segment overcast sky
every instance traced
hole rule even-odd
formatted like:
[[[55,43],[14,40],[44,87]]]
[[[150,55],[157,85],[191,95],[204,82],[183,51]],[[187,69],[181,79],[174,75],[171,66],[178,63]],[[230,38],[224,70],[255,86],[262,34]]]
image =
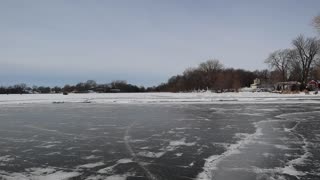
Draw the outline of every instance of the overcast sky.
[[[165,82],[170,76],[182,73],[184,69],[195,66],[208,59],[217,58],[227,67],[242,68],[251,70],[268,68],[263,62],[271,51],[278,49],[291,47],[291,40],[300,34],[308,36],[315,36],[316,32],[311,25],[312,18],[320,12],[320,0],[286,0],[244,1],[236,0],[232,1],[198,0],[113,0],[98,1],[78,0],[61,1],[57,0],[32,0],[28,1],[20,0],[1,0],[0,8],[0,85],[5,85],[23,82],[28,84],[47,85],[61,85],[65,83],[75,83],[89,79],[93,79],[100,83],[120,79],[139,85],[156,85],[161,82]]]

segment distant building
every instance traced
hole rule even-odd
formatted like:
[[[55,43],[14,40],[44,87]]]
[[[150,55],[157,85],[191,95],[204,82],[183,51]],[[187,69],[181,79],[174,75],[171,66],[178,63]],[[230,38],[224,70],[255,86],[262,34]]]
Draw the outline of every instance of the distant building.
[[[274,90],[274,88],[273,84],[271,84],[266,80],[261,80],[258,78],[254,79],[253,85],[252,83],[250,86],[250,87],[241,88],[240,92],[241,91],[246,92],[270,92]]]
[[[260,88],[261,83],[260,79],[256,78],[256,80],[255,78],[253,84],[250,85],[250,88],[255,89]]]
[[[309,90],[311,90],[311,91],[320,89],[320,81],[318,80],[312,80],[310,81],[309,81],[306,88]]]
[[[117,93],[117,92],[121,92],[121,90],[119,89],[110,89],[110,92]]]
[[[266,80],[261,80],[257,78],[254,81],[253,85],[252,83],[250,87],[253,89],[257,90],[258,91],[270,91],[274,90],[274,88],[273,84]]]
[[[296,91],[300,89],[300,87],[301,83],[296,81],[289,81],[285,82],[279,82],[275,84],[275,89],[278,91]]]

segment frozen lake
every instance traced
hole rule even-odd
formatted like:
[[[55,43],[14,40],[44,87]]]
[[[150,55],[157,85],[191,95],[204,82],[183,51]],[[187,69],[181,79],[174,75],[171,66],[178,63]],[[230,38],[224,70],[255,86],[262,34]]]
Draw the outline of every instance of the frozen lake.
[[[315,103],[255,103],[243,104],[239,102],[235,104],[230,103],[212,104],[204,102],[200,103],[141,103],[131,104],[117,103],[113,104],[65,102],[66,103],[35,103],[25,104],[9,103],[0,105],[0,179],[137,179],[207,179],[224,180],[311,179],[320,179],[320,107]]]

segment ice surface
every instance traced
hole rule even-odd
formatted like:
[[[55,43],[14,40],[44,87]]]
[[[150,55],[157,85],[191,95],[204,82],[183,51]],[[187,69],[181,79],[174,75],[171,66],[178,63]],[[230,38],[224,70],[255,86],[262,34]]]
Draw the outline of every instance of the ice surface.
[[[290,148],[284,145],[279,145],[278,144],[274,145],[276,148],[286,150],[290,149]]]
[[[68,103],[81,103],[89,101],[93,103],[108,103],[112,104],[117,103],[134,103],[132,104],[141,103],[233,103],[268,103],[272,102],[291,103],[299,102],[312,103],[317,103],[320,99],[320,95],[306,95],[302,93],[298,94],[278,94],[262,92],[260,93],[242,92],[237,93],[112,93],[104,94],[106,93],[76,94],[70,94],[66,96],[61,94],[26,94],[18,95],[14,94],[6,95],[0,95],[0,104],[13,104],[36,103],[55,103],[59,102]]]
[[[209,179],[213,178],[220,179],[224,175],[233,174],[235,178],[240,173],[259,179],[264,179],[268,177],[279,180],[283,177],[306,178],[317,172],[319,159],[316,147],[320,138],[318,118],[320,110],[312,107],[316,104],[284,104],[279,98],[291,98],[295,101],[318,101],[318,96],[308,96],[302,97],[282,95],[278,97],[263,100],[252,96],[241,99],[237,101],[263,103],[258,105],[254,104],[210,104],[211,102],[218,103],[224,103],[228,101],[214,101],[216,94],[209,93],[190,96],[191,101],[184,101],[188,94],[176,94],[165,96],[155,96],[163,93],[154,93],[146,99],[141,99],[146,95],[134,95],[126,97],[121,94],[109,95],[119,99],[116,103],[122,103],[122,99],[129,103],[170,103],[168,104],[152,104],[132,105],[122,104],[102,105],[98,103],[108,103],[105,96],[100,99],[89,99],[94,103],[88,104],[72,103],[65,100],[65,104],[52,104],[48,101],[35,103],[49,103],[51,104],[24,105],[4,104],[2,109],[3,115],[8,121],[2,121],[0,132],[5,136],[0,137],[0,145],[4,144],[1,149],[0,165],[6,171],[0,172],[0,179],[22,179],[59,177],[63,178],[72,175],[76,180],[80,176],[84,179],[124,179],[130,175],[137,179],[141,176],[156,177],[162,176],[166,179],[183,177],[195,179]],[[24,161],[26,165],[17,171],[7,166]],[[209,95],[212,101],[193,101]],[[58,164],[55,160],[66,160],[66,166]],[[171,98],[175,96],[180,96],[170,102],[160,98]],[[19,123],[12,124],[12,119],[17,119]],[[131,101],[130,97],[139,99],[135,102]],[[41,110],[45,110],[42,116],[38,115]],[[190,104],[169,104],[176,103],[192,103]],[[73,158],[77,161],[67,161]],[[197,102],[201,104],[191,104]],[[267,102],[273,104],[263,104]]]
[[[90,155],[90,156],[83,157],[82,159],[88,160],[95,159],[99,158],[99,157],[94,155]]]
[[[191,146],[195,145],[195,142],[186,143],[185,141],[187,140],[184,138],[176,141],[170,141],[170,146]]]
[[[125,175],[112,175],[114,176],[109,176],[104,179],[106,180],[126,180],[127,176]]]
[[[137,155],[140,156],[152,158],[158,158],[165,154],[165,152],[157,152],[157,153],[146,151],[140,151],[142,152],[138,152]]]
[[[29,170],[28,168],[28,173],[14,173],[8,174],[10,173],[2,172],[0,170],[0,179],[3,178],[9,180],[53,180],[58,180],[56,179],[62,180],[66,180],[80,175],[80,173],[76,172],[66,172],[57,170],[53,168],[30,168]]]
[[[105,174],[112,173],[114,167],[115,167],[120,164],[124,164],[134,162],[130,159],[121,159],[117,161],[115,165],[111,166],[98,170],[98,173]]]
[[[118,164],[122,164],[134,162],[130,159],[121,159],[117,161]]]
[[[252,134],[240,133],[235,134],[235,137],[240,139],[237,143],[233,144],[230,145],[225,152],[219,155],[213,155],[206,159],[206,161],[204,167],[204,171],[200,173],[197,177],[198,180],[208,180],[213,178],[214,176],[214,170],[218,170],[218,166],[220,162],[231,155],[241,153],[240,148],[247,144],[251,143],[258,137],[262,135],[261,129],[259,126],[260,123],[264,123],[264,121],[261,121],[257,123],[253,123],[256,128],[256,132]]]
[[[97,162],[95,163],[90,163],[78,166],[78,168],[94,168],[95,167],[104,165],[104,163],[102,162]]]
[[[14,160],[14,158],[13,157],[9,155],[4,155],[6,156],[0,156],[0,162],[6,162]]]
[[[126,180],[127,176],[128,175],[120,175],[104,176],[99,175],[97,176],[91,176],[85,179],[88,180],[102,180],[100,179],[109,180]]]
[[[51,174],[45,175],[41,175],[32,177],[32,179],[45,180],[55,180],[60,179],[62,180],[67,179],[80,175],[78,172],[68,172],[58,171],[56,172]]]

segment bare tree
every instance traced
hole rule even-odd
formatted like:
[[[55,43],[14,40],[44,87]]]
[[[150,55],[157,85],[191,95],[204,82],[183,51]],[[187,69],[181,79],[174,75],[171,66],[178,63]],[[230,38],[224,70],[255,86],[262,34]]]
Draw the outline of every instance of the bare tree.
[[[320,52],[320,46],[319,41],[315,38],[305,38],[305,37],[301,35],[292,41],[294,42],[292,42],[295,48],[296,57],[298,62],[301,67],[301,82],[304,87],[307,84],[308,78],[310,74],[310,70],[312,66],[316,62],[317,56]]]
[[[279,50],[275,51],[269,55],[269,56],[265,61],[265,63],[269,64],[270,67],[280,72],[281,76],[281,81],[287,81],[287,80],[289,76],[289,70],[292,59],[292,51],[289,49],[285,49],[283,50]]]
[[[293,51],[294,56],[292,57],[294,57],[291,64],[291,68],[290,73],[289,80],[301,82],[303,81],[302,74],[302,68],[300,64],[301,64],[299,60],[300,59],[297,59],[296,51]]]
[[[203,80],[206,87],[212,89],[213,89],[217,80],[219,72],[223,69],[223,64],[221,64],[219,60],[215,59],[211,60],[207,60],[207,61],[200,64],[199,65],[198,69],[203,73],[204,80]]]
[[[95,88],[96,88],[97,84],[96,81],[92,80],[87,80],[85,84],[87,90],[91,90]]]
[[[314,17],[313,21],[313,25],[316,29],[316,31],[317,29],[320,34],[320,15],[319,15],[315,17]]]
[[[208,60],[205,62],[199,64],[199,70],[203,71],[204,72],[208,73],[220,70],[223,68],[223,64],[221,64],[219,60],[215,59],[211,59],[213,60]]]

